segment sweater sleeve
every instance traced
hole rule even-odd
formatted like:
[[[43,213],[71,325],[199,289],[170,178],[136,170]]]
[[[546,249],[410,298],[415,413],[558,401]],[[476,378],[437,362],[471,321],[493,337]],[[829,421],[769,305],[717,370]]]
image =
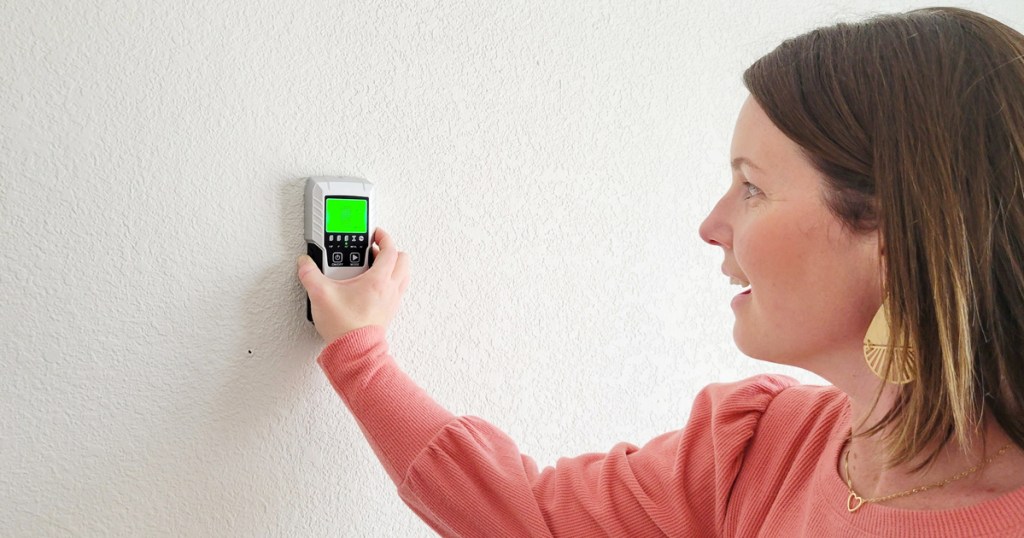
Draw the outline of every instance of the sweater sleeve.
[[[591,453],[558,460],[555,466],[539,470],[533,459],[520,453],[514,441],[495,426],[475,416],[456,417],[437,404],[399,369],[387,350],[382,326],[360,328],[331,343],[317,360],[352,413],[374,451],[397,486],[401,499],[422,519],[442,536],[675,536],[720,536],[732,487],[743,460],[744,452],[765,409],[777,393],[797,382],[785,376],[756,376],[739,382],[711,384],[698,394],[685,428],[660,435],[640,447],[622,441],[606,453]]]

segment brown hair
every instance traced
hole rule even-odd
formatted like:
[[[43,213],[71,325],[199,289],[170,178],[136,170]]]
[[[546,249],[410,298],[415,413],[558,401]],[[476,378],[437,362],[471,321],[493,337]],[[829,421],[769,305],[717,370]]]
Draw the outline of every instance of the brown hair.
[[[1024,35],[985,15],[963,9],[942,7],[875,16],[862,22],[834,24],[787,40],[744,71],[743,83],[776,126],[801,147],[808,159],[824,177],[823,200],[845,227],[858,233],[878,233],[886,259],[883,283],[893,342],[909,342],[916,351],[913,358],[917,379],[899,389],[896,405],[863,435],[890,429],[886,438],[891,464],[907,463],[935,439],[946,443],[953,435],[962,444],[979,425],[986,406],[1017,445],[1024,447],[1024,133]],[[939,451],[937,447],[917,469],[932,461]]]

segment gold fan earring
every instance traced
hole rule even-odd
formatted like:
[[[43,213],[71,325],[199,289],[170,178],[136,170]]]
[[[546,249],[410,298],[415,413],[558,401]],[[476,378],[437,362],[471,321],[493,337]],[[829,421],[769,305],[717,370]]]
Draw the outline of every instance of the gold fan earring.
[[[908,345],[899,345],[893,347],[893,363],[889,371],[888,378],[885,377],[886,363],[886,351],[889,346],[889,336],[890,330],[887,307],[884,301],[869,326],[863,342],[865,359],[867,363],[876,376],[890,383],[899,384],[905,384],[914,380],[916,376],[914,369],[914,349]]]

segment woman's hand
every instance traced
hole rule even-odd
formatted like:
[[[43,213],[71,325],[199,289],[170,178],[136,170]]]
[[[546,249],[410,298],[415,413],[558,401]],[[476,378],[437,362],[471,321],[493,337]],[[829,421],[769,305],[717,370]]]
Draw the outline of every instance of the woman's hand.
[[[325,276],[308,255],[301,255],[297,261],[297,274],[310,299],[312,314],[316,330],[327,344],[352,330],[371,325],[377,325],[387,328],[397,312],[401,297],[409,283],[409,258],[407,253],[398,251],[390,235],[380,228],[376,228],[374,238],[377,244],[371,246],[375,255],[373,266],[359,276],[344,280],[333,280]]]

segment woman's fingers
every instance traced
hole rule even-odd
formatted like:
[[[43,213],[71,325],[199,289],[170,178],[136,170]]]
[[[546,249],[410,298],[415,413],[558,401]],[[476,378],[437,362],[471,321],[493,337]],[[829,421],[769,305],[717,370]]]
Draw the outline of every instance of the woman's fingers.
[[[297,258],[297,271],[300,282],[308,293],[313,293],[322,286],[322,280],[326,278],[316,265],[312,258],[305,254]]]
[[[378,227],[375,231],[374,236],[374,242],[379,245],[379,250],[375,255],[374,266],[370,269],[388,277],[393,277],[394,270],[398,257],[398,252],[390,235],[384,230]]]
[[[399,252],[392,277],[392,279],[400,283],[399,292],[403,293],[408,284],[409,278],[409,270],[410,256],[404,252]]]
[[[380,250],[379,246],[375,244],[371,244],[371,250],[372,256],[375,261],[378,256],[379,256]]]

